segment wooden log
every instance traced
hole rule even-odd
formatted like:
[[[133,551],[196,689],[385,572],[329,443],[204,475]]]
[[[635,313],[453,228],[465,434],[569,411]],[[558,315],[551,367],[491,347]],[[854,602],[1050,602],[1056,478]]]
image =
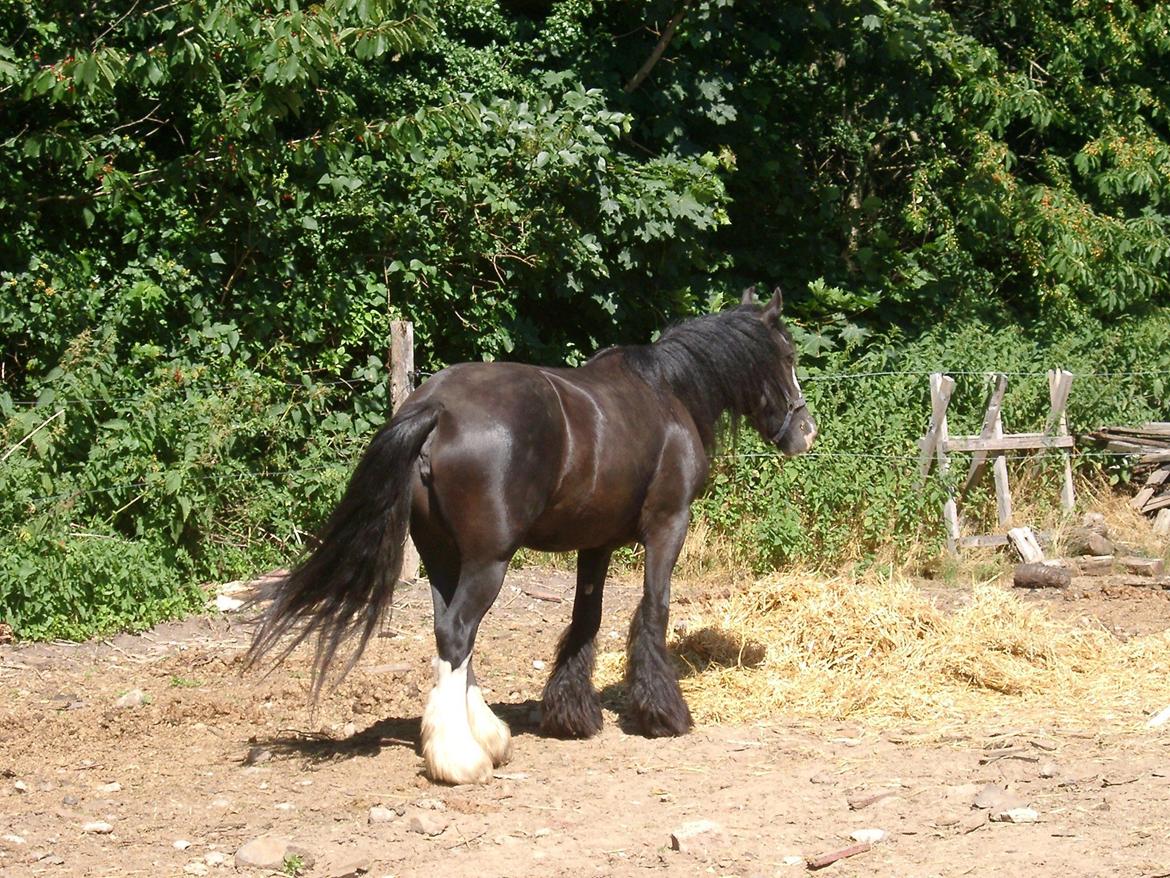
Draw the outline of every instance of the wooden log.
[[[1018,588],[1065,588],[1071,584],[1071,575],[1069,569],[1041,563],[1024,563],[1017,566],[1013,573],[1013,585]]]
[[[1159,577],[1165,572],[1165,562],[1160,558],[1123,557],[1117,560],[1131,574],[1150,577]]]

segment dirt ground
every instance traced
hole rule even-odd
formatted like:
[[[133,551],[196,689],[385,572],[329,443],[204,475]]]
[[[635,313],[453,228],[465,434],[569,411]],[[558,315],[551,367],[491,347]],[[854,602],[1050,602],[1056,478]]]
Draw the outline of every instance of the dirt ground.
[[[571,605],[571,579],[560,572],[514,571],[481,633],[475,665],[490,701],[514,729],[514,758],[487,786],[447,788],[426,783],[415,750],[421,707],[431,679],[430,603],[424,584],[401,590],[391,631],[377,640],[349,679],[310,711],[304,655],[266,677],[239,673],[250,630],[239,615],[208,615],[103,643],[0,646],[0,876],[225,875],[235,870],[240,846],[264,835],[291,842],[286,871],[329,878],[367,873],[374,876],[798,875],[807,872],[806,857],[847,847],[856,829],[882,828],[889,838],[822,871],[837,876],[1170,876],[1170,726],[1121,733],[1051,726],[1041,717],[1013,716],[1008,702],[999,720],[944,734],[928,728],[886,728],[783,716],[752,726],[701,725],[687,738],[650,741],[622,732],[619,691],[605,691],[607,727],[597,739],[578,743],[543,739],[538,733],[540,690]],[[1127,636],[1170,627],[1170,593],[1083,581],[1066,595],[1037,597],[1059,614]],[[639,587],[621,580],[608,586],[603,639],[619,646]],[[991,822],[973,803],[994,794],[1039,815],[1033,823]],[[677,620],[712,587],[678,583]],[[672,849],[672,831],[701,819],[717,825]],[[120,708],[115,702],[133,689],[144,693],[144,703]]]

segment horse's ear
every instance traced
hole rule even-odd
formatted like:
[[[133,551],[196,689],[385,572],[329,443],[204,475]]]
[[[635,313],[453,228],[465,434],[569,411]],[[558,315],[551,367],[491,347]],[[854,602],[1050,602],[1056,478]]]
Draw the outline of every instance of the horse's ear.
[[[783,300],[780,288],[775,287],[772,298],[764,308],[761,317],[765,323],[775,325],[778,321],[783,309]]]
[[[756,286],[752,285],[745,289],[741,298],[741,305],[745,305],[758,304],[758,300],[756,292]]]

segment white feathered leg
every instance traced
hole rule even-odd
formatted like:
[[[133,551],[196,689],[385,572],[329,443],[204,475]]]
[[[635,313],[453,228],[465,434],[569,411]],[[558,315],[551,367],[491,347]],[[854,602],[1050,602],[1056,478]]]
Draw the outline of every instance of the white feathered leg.
[[[449,661],[435,659],[436,683],[429,696],[422,720],[422,751],[427,776],[435,782],[451,784],[484,783],[491,779],[492,759],[473,734],[469,722],[468,699],[468,672],[470,660],[469,656],[459,667],[453,669]]]
[[[469,721],[472,734],[487,753],[496,767],[506,764],[511,758],[511,736],[509,727],[497,717],[487,704],[479,687],[470,660],[467,667],[468,679],[467,704]]]

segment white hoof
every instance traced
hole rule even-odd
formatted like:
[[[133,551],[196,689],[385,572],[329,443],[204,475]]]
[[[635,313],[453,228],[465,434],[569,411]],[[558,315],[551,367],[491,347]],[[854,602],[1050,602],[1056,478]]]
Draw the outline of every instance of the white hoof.
[[[497,717],[486,703],[479,686],[473,682],[468,688],[467,697],[468,715],[472,735],[487,753],[495,767],[504,765],[511,759],[511,736],[509,727]]]
[[[485,783],[490,780],[493,766],[491,758],[472,733],[469,723],[467,662],[454,670],[447,661],[436,660],[437,682],[430,694],[422,719],[422,752],[427,776],[433,781],[450,784]]]

